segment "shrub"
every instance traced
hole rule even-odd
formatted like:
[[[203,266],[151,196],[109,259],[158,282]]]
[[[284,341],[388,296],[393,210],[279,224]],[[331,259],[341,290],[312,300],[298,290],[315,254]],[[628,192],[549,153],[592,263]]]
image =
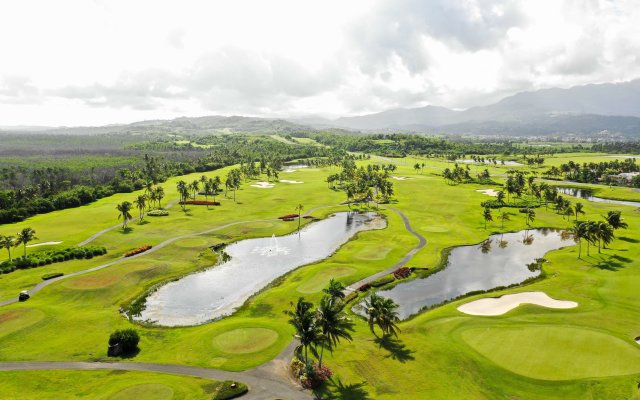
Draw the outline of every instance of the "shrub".
[[[130,353],[135,352],[138,348],[139,336],[136,330],[132,329],[125,329],[123,330],[117,330],[111,334],[108,342],[110,346],[121,344],[123,353]]]
[[[55,273],[51,273],[43,275],[42,278],[43,280],[47,280],[62,276],[64,275],[64,273],[58,272],[53,272]]]
[[[389,283],[395,280],[395,279],[394,275],[390,274],[389,274],[375,280],[370,283],[369,285],[373,287],[379,287]]]
[[[354,291],[345,296],[344,301],[346,303],[348,303],[355,299],[358,295],[357,291]]]
[[[293,219],[294,218],[298,218],[299,216],[299,214],[289,214],[285,215],[277,218],[285,220],[289,218]]]
[[[232,399],[243,395],[248,392],[248,387],[244,383],[232,381],[224,381],[216,388],[215,393],[212,399],[215,400],[223,400]]]
[[[365,283],[366,284],[361,285],[358,289],[358,291],[363,292],[367,291],[371,286],[370,285]]]
[[[154,210],[150,211],[145,215],[150,216],[168,216],[170,211],[158,209],[160,210]]]
[[[219,206],[220,204],[220,202],[214,201],[194,200],[187,200],[189,201],[181,202],[181,204],[194,205],[204,205]]]
[[[148,250],[152,248],[152,245],[144,245],[140,247],[132,250],[124,254],[124,257],[130,257],[134,255],[139,254]]]
[[[392,274],[394,275],[396,279],[403,279],[409,277],[411,274],[411,269],[406,267],[402,267],[393,272],[395,273]]]
[[[313,389],[318,387],[332,376],[332,371],[325,365],[319,367],[316,363],[312,368],[308,369],[305,374],[301,377],[300,381],[304,389]]]
[[[282,218],[282,221],[294,221],[297,219],[293,218]]]

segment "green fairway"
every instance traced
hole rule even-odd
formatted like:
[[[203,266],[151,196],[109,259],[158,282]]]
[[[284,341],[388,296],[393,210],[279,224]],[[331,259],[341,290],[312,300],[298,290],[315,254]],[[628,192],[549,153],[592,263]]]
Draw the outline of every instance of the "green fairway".
[[[193,327],[166,328],[131,323],[117,311],[154,286],[215,265],[219,258],[208,247],[249,238],[288,234],[297,229],[297,221],[285,222],[276,217],[293,213],[300,203],[315,216],[322,219],[335,211],[348,211],[345,192],[329,190],[326,179],[336,168],[303,168],[279,177],[306,183],[297,185],[276,182],[273,189],[254,188],[246,180],[234,199],[219,194],[220,207],[188,206],[186,213],[174,204],[165,218],[147,218],[147,224],[130,223],[129,233],[117,228],[97,236],[91,245],[106,246],[108,254],[88,260],[69,261],[0,275],[0,299],[5,300],[42,281],[41,276],[54,271],[68,273],[119,261],[108,268],[53,283],[27,301],[0,308],[0,361],[107,360],[106,345],[110,333],[117,329],[133,327],[141,334],[140,353],[128,361],[190,365],[236,371],[247,370],[274,359],[291,341],[293,330],[283,313],[300,295],[317,303],[331,277],[347,285],[397,264],[419,241],[407,231],[401,218],[384,205],[359,208],[380,212],[388,221],[386,229],[361,232],[325,260],[293,270],[250,298],[235,314],[217,321]],[[634,398],[636,381],[640,378],[640,347],[631,340],[640,334],[640,299],[637,293],[640,282],[640,214],[634,207],[583,201],[585,214],[579,218],[600,219],[607,211],[622,210],[629,229],[616,231],[616,240],[599,254],[593,245],[588,256],[582,243],[582,259],[578,259],[578,245],[545,254],[545,278],[526,286],[463,299],[423,313],[399,324],[401,332],[397,341],[377,342],[362,317],[351,315],[356,324],[352,342],[341,341],[334,352],[324,356],[335,377],[323,391],[344,399],[380,398],[385,399],[425,398],[440,399],[462,398],[581,399]],[[497,210],[485,230],[480,203],[491,198],[475,190],[499,187],[473,184],[448,185],[439,174],[452,164],[440,159],[412,158],[394,159],[399,168],[392,174],[412,179],[394,182],[393,207],[405,213],[414,229],[426,237],[427,245],[406,264],[432,270],[440,265],[443,250],[451,247],[479,243],[492,233],[522,231],[527,225],[516,207],[502,229]],[[63,240],[67,247],[117,223],[116,203],[132,199],[141,192],[119,194],[82,207],[38,215],[20,223],[0,226],[0,234],[12,234],[25,227],[34,228],[40,241]],[[497,317],[472,317],[456,311],[457,305],[484,297],[532,290],[543,291],[553,298],[576,301],[579,307],[565,311],[525,305]],[[133,387],[117,384],[105,385],[119,389],[103,395],[137,397],[139,391],[154,393],[157,398],[181,393],[168,381],[135,378]],[[549,227],[566,229],[574,223],[543,206],[536,209],[532,228]],[[177,198],[175,183],[180,179],[191,181],[203,174],[193,174],[163,183],[167,196],[163,205]],[[158,249],[133,259],[122,259],[123,253],[147,243]],[[63,398],[78,387],[48,383],[51,392]],[[53,372],[61,381],[76,379],[85,372]],[[490,173],[501,184],[508,168],[491,166]],[[108,373],[88,372],[87,385],[109,377]],[[632,196],[633,189],[606,188],[612,196]],[[15,372],[2,376],[40,376],[40,372]],[[418,159],[429,167],[417,172],[411,167]],[[572,156],[556,155],[552,162],[565,163]],[[471,174],[479,173],[485,166],[471,165]],[[196,400],[200,389],[186,385],[184,391],[194,390]],[[204,175],[225,175],[229,168]],[[358,164],[389,162],[373,159]],[[603,155],[584,155],[599,160]],[[5,378],[2,388],[10,389]]]

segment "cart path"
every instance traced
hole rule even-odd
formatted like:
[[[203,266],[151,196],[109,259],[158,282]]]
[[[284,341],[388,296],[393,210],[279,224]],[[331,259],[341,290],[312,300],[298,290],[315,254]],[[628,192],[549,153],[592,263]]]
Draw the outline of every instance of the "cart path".
[[[411,250],[399,261],[392,266],[384,270],[351,284],[345,288],[345,294],[349,294],[356,291],[360,286],[364,285],[393,272],[397,269],[406,265],[415,255],[419,251],[427,244],[426,238],[413,229],[407,216],[401,211],[392,207],[386,207],[394,212],[401,217],[407,230],[419,240],[419,244]]]
[[[288,376],[287,367],[298,342],[292,341],[277,358],[258,367],[243,372],[233,372],[209,368],[170,364],[130,362],[92,362],[70,361],[48,361],[34,362],[30,361],[14,362],[0,362],[0,371],[66,370],[78,370],[82,371],[105,370],[140,371],[145,372],[164,373],[222,381],[229,380],[246,383],[249,388],[249,392],[241,398],[246,399],[266,400],[276,398],[284,398],[294,400],[305,400],[312,399],[311,393],[305,391]]]

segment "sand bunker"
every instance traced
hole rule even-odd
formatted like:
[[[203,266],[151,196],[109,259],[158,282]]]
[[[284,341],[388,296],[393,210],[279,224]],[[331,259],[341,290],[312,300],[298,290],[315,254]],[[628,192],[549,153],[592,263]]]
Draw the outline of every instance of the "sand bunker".
[[[391,176],[392,179],[403,181],[404,180],[408,180],[413,178],[411,178],[401,176]]]
[[[499,192],[493,189],[478,189],[480,190],[476,190],[476,191],[490,196],[497,197],[497,193]]]
[[[466,314],[485,316],[490,316],[501,315],[517,307],[522,304],[532,304],[550,308],[566,309],[577,307],[578,303],[571,301],[566,301],[556,300],[550,297],[545,292],[524,292],[521,293],[506,295],[496,298],[486,298],[467,303],[460,306],[456,309]]]
[[[56,245],[64,242],[60,241],[48,241],[50,242],[45,242],[34,244],[28,245],[25,247],[34,247],[48,245]]]
[[[303,184],[304,182],[292,180],[288,180],[284,179],[279,181],[281,182],[293,184]]]
[[[251,184],[250,186],[260,188],[273,188],[275,185],[273,183],[267,182],[256,182],[255,184]]]

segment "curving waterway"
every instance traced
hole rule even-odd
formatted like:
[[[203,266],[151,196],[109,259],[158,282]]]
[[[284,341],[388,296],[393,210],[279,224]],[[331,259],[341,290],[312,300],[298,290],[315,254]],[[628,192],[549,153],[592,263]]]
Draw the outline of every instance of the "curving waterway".
[[[243,240],[230,245],[224,250],[231,258],[227,261],[207,270],[193,274],[167,284],[150,294],[146,300],[146,307],[135,320],[148,321],[165,326],[183,326],[200,324],[230,314],[256,292],[262,289],[275,279],[300,266],[317,262],[331,255],[358,232],[368,230],[385,228],[387,221],[375,213],[363,213],[339,212],[326,219],[307,225],[298,232],[284,236]]]

